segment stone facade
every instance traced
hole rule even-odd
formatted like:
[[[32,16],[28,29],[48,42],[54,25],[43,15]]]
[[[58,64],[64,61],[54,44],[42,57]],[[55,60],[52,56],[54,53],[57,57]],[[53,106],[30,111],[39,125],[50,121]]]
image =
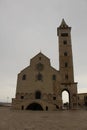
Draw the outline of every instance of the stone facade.
[[[87,108],[87,93],[79,93],[78,96],[78,108]]]
[[[59,71],[52,67],[50,63],[50,59],[46,56],[43,54],[41,52],[34,57],[30,60],[30,65],[24,69],[18,74],[17,87],[16,91],[16,95],[14,99],[12,99],[12,105],[13,109],[35,110],[55,110],[62,109],[62,104],[63,106],[62,99],[62,93],[63,91],[67,91],[69,95],[69,108],[72,109],[76,108],[77,106],[77,84],[78,83],[74,82],[73,62],[72,52],[71,37],[71,27],[68,26],[63,19],[60,26],[57,29],[57,34],[59,38]]]

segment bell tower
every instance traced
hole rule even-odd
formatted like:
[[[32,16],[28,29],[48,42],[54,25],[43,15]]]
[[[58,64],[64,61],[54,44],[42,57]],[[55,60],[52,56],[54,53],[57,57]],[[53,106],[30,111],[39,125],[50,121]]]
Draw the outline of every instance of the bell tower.
[[[64,20],[63,18],[61,24],[57,29],[57,34],[59,38],[59,66],[61,81],[61,94],[62,92],[62,91],[66,90],[69,94],[69,102],[70,108],[74,108],[72,107],[76,106],[77,102],[77,83],[74,82],[74,78],[73,63],[72,47],[71,40],[71,27],[68,26]]]
[[[63,18],[62,22],[57,31],[57,35],[59,36],[59,67],[62,79],[63,82],[65,83],[70,82],[70,83],[74,82],[73,66],[73,61],[72,52],[71,37],[71,27],[69,27],[65,22]]]

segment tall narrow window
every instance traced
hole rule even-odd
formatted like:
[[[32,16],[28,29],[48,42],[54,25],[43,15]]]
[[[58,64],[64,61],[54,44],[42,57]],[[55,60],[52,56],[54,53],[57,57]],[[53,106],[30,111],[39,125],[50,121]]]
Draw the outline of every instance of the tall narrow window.
[[[26,80],[26,76],[25,73],[22,77],[22,80]]]
[[[65,62],[65,67],[68,67],[68,64],[69,63]]]
[[[66,45],[67,43],[66,39],[65,41],[64,39],[63,44]]]
[[[64,56],[67,56],[68,55],[67,52],[64,52]]]
[[[41,99],[41,92],[40,91],[36,91],[35,95],[35,99]]]
[[[53,75],[52,78],[54,80],[56,80],[56,75]]]
[[[42,80],[43,77],[42,74],[39,73],[37,76],[38,81],[39,80]]]
[[[46,106],[46,111],[48,111],[48,106]]]
[[[69,80],[68,79],[68,74],[66,74],[65,77],[65,79]]]
[[[41,57],[39,57],[39,60],[41,60]]]
[[[22,110],[24,110],[24,106],[22,104],[21,109]]]

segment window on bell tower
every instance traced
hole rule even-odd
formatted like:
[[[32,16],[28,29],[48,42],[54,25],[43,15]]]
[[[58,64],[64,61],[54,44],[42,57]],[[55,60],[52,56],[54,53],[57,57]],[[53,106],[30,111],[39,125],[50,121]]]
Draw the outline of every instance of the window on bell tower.
[[[61,33],[62,38],[63,37],[67,37],[68,35],[68,33]]]
[[[68,67],[68,64],[69,63],[65,62],[65,67]]]
[[[68,55],[67,52],[64,52],[64,56],[67,56]]]
[[[67,44],[67,40],[64,40],[63,43],[65,46]]]

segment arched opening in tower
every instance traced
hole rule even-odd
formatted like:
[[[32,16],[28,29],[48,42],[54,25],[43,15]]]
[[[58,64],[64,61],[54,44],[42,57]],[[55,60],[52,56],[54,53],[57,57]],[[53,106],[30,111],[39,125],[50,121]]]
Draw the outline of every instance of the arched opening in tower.
[[[26,109],[27,110],[40,111],[44,110],[43,109],[41,105],[37,103],[33,103],[29,105],[28,105]]]
[[[63,90],[62,93],[62,109],[70,109],[70,95],[68,91],[67,90]]]

